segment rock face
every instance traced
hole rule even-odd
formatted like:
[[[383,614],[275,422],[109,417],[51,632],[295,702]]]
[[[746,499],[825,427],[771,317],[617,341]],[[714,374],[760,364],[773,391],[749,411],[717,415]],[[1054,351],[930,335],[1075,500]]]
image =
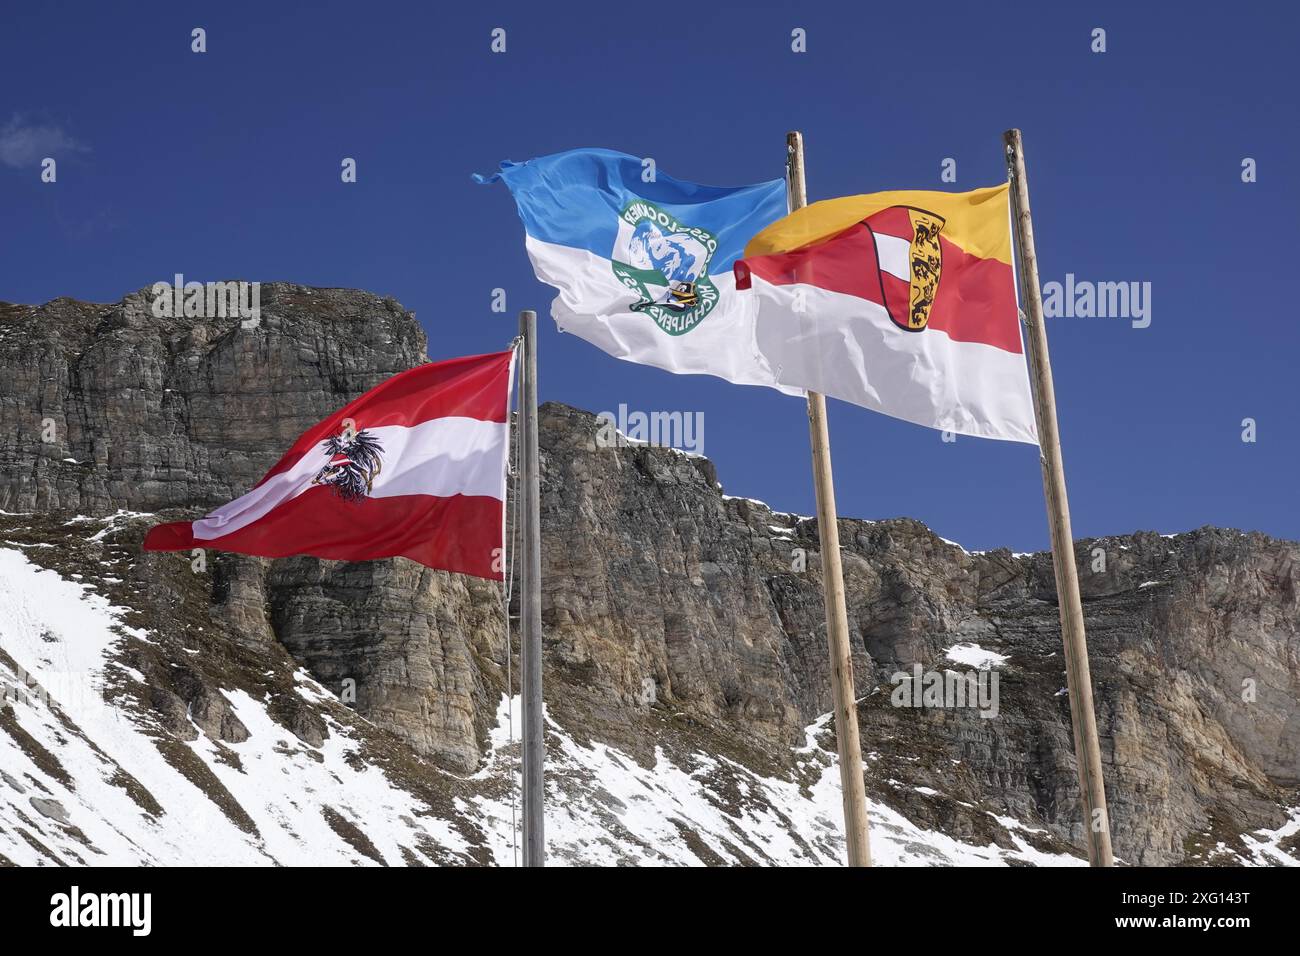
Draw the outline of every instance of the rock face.
[[[424,361],[425,339],[414,317],[392,300],[352,291],[263,283],[260,326],[244,330],[236,319],[160,319],[152,315],[150,290],[141,290],[110,306],[58,299],[39,307],[0,305],[0,354],[6,376],[0,399],[0,459],[5,463],[0,510],[102,513],[128,507],[143,511],[213,507],[246,490],[307,425],[390,375]]]
[[[590,414],[550,405],[542,414],[544,536],[567,545],[544,550],[544,610],[549,663],[588,676],[574,685],[616,708],[635,708],[649,681],[662,703],[744,727],[746,732],[795,744],[810,721],[831,709],[815,519],[773,513],[764,505],[721,495],[709,462],[668,450],[595,448]],[[1156,864],[1202,858],[1220,833],[1280,824],[1300,782],[1300,546],[1259,535],[1209,528],[1173,537],[1149,533],[1076,543],[1116,852],[1130,863]],[[970,803],[994,793],[1015,817],[1042,821],[1081,846],[1084,841],[1050,553],[1017,557],[1004,550],[970,555],[913,520],[840,521],[854,661],[864,747],[913,764],[912,782]],[[999,670],[999,716],[958,708],[897,709],[890,701],[899,671],[964,669],[945,653],[969,643],[1009,658]],[[948,832],[973,833],[974,819],[958,810],[949,817],[928,817]],[[876,798],[891,801],[886,782],[874,777],[868,785]],[[927,818],[922,800],[911,809]]]
[[[594,416],[551,403],[540,414],[547,708],[568,733],[611,742],[650,761],[663,741],[708,730],[710,747],[733,747],[744,761],[790,762],[809,725],[830,709],[816,522],[723,494],[711,462],[663,448],[597,446]],[[413,316],[388,298],[263,283],[261,325],[247,331],[235,320],[155,319],[146,290],[107,307],[60,299],[38,308],[0,305],[0,510],[66,515],[131,511],[192,517],[247,490],[303,429],[383,378],[424,359],[425,338]],[[1300,545],[1208,527],[1172,538],[1149,533],[1077,543],[1115,851],[1128,863],[1216,862],[1249,831],[1283,824],[1284,808],[1300,804]],[[871,522],[845,519],[840,528],[870,798],[960,840],[987,836],[989,805],[1080,848],[1083,839],[1050,555],[969,554],[908,519]],[[490,583],[434,572],[401,560],[348,564],[300,558],[277,561],[209,554],[200,574],[189,573],[184,555],[147,555],[140,562],[161,591],[206,588],[207,625],[229,633],[244,654],[285,652],[344,702],[419,753],[463,773],[477,768],[507,680],[501,590]],[[898,672],[969,670],[964,653],[1000,654],[995,717],[966,706],[895,707]],[[183,733],[237,741],[246,730],[205,678],[188,680],[173,667],[158,678],[153,707]],[[300,739],[317,746],[329,730],[305,714],[284,716]]]
[[[182,517],[203,513],[247,491],[304,429],[387,377],[425,361],[426,339],[414,317],[393,300],[355,291],[263,283],[260,320],[256,328],[244,329],[237,319],[156,319],[149,289],[139,291],[110,306],[58,299],[39,307],[0,306],[0,510],[98,515],[117,511],[162,512],[183,507]],[[428,571],[405,561],[344,564],[303,559],[277,563],[228,555],[212,560],[212,611],[247,642],[281,640],[311,671],[365,715],[401,733],[419,751],[462,769],[472,769],[504,681],[491,677],[504,653],[498,599],[487,583]]]

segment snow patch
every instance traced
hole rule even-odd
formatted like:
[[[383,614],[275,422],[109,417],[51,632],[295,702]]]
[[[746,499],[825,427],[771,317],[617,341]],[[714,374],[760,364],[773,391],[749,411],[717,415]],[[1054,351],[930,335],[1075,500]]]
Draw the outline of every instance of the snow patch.
[[[983,648],[978,644],[971,642],[964,642],[953,645],[945,651],[945,657],[949,660],[976,669],[987,669],[1001,666],[1010,658],[1006,655]]]

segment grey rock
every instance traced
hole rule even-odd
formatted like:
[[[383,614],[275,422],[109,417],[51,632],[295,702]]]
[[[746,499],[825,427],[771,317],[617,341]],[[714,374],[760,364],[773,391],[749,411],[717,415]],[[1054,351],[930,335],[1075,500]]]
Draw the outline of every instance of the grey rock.
[[[30,797],[30,805],[44,816],[65,824],[69,819],[68,811],[59,801],[51,799],[38,797]]]

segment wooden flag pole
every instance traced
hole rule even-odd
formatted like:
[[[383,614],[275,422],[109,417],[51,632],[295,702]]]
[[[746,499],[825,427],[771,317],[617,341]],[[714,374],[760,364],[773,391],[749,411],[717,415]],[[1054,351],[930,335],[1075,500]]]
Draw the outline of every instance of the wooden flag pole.
[[[864,775],[859,734],[845,595],[832,474],[825,400],[823,394],[808,391],[807,402],[821,554],[823,584],[832,685],[832,695],[839,760],[848,862],[849,866],[871,866]],[[789,206],[792,211],[807,206],[802,134],[790,131],[787,135],[787,181]]]
[[[522,384],[518,417],[520,432],[520,476],[519,489],[522,518],[522,565],[520,601],[522,676],[523,796],[523,866],[539,867],[545,865],[544,818],[544,776],[545,746],[543,732],[542,664],[540,569],[540,511],[537,407],[536,314],[533,310],[520,313],[519,330],[522,341]]]
[[[1029,364],[1034,391],[1044,488],[1047,505],[1067,675],[1067,684],[1090,865],[1113,866],[1111,841],[1091,683],[1083,615],[1060,444],[1053,383],[1038,274],[1021,133],[1017,128],[1004,132],[1004,139],[1020,270],[1020,279],[1030,346]]]

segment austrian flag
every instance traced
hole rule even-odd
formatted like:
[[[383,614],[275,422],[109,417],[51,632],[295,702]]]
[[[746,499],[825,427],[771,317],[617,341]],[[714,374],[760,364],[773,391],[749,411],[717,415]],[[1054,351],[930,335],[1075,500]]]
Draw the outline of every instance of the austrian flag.
[[[496,580],[503,579],[503,530],[509,443],[508,413],[513,351],[429,363],[395,375],[305,432],[251,491],[197,521],[164,524],[151,529],[144,542],[145,550],[166,551],[208,548],[274,558],[295,555],[353,561],[402,556],[434,568]]]

